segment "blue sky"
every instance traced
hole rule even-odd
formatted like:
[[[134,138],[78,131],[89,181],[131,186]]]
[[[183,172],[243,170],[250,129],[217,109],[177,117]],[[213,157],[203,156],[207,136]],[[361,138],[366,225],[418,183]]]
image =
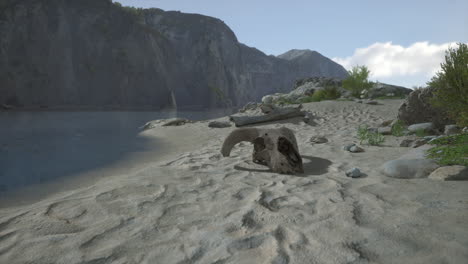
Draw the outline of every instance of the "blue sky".
[[[468,43],[468,0],[447,0],[443,1],[423,0],[389,1],[369,0],[339,1],[335,0],[321,1],[291,0],[287,1],[275,0],[237,0],[233,1],[211,0],[118,0],[124,5],[148,8],[155,7],[165,10],[176,10],[188,13],[196,13],[216,17],[222,20],[234,31],[240,42],[259,49],[268,54],[278,55],[291,49],[308,49],[315,50],[328,57],[333,59],[349,69],[353,66],[365,64],[371,69],[372,79],[405,86],[424,85],[436,71],[443,60],[444,50],[456,42]]]

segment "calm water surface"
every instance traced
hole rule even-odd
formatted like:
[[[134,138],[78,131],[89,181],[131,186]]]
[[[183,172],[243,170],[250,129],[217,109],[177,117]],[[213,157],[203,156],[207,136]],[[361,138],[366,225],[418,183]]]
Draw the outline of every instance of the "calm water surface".
[[[115,163],[130,153],[149,152],[156,149],[158,145],[157,139],[149,139],[138,135],[140,127],[150,120],[179,117],[195,120],[203,120],[215,118],[231,114],[231,110],[214,110],[216,111],[178,112],[39,112],[0,112],[0,194],[26,186],[53,181],[63,177],[79,174]]]

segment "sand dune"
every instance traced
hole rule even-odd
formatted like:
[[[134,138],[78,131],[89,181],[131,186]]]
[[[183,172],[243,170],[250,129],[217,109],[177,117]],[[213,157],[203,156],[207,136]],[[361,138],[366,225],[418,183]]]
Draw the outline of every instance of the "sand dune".
[[[386,100],[377,105],[330,101],[306,104],[305,109],[314,113],[314,119],[307,125],[299,119],[278,123],[261,125],[265,127],[287,126],[295,131],[304,161],[305,174],[295,176],[270,173],[267,168],[251,163],[252,144],[245,142],[236,146],[230,157],[224,158],[219,151],[224,138],[235,128],[210,129],[204,121],[177,127],[159,127],[142,132],[144,136],[153,137],[164,135],[174,149],[166,156],[129,173],[115,174],[101,179],[93,185],[66,191],[25,206],[11,206],[0,209],[0,263],[217,263],[468,263],[468,195],[466,182],[442,182],[425,179],[403,180],[385,177],[378,168],[385,162],[398,157],[407,152],[407,148],[398,147],[399,140],[389,135],[383,146],[364,146],[365,153],[351,153],[341,149],[346,143],[359,143],[356,137],[356,127],[363,123],[374,125],[395,117],[400,100]],[[353,167],[359,167],[366,177],[356,179],[345,177],[345,171]],[[309,143],[310,136],[325,136],[329,141],[323,144]]]

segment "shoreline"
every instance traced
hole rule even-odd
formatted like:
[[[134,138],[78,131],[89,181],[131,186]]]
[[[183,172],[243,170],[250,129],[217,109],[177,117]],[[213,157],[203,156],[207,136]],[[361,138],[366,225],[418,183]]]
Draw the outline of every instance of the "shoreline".
[[[162,129],[142,131],[138,134],[141,136],[162,141],[157,143],[156,151],[146,153],[138,153],[132,157],[128,157],[101,168],[97,168],[92,171],[77,174],[55,179],[49,182],[25,186],[11,191],[7,191],[0,194],[0,209],[29,205],[40,200],[49,198],[65,192],[72,191],[78,188],[87,188],[106,178],[117,177],[120,175],[133,174],[147,167],[155,166],[171,158],[175,158],[185,152],[189,152],[195,150],[203,145],[211,137],[211,133],[193,133],[193,131],[188,131],[182,127],[166,127]],[[167,140],[171,137],[179,137],[185,139],[179,141]],[[186,143],[187,141],[196,142],[192,145]],[[205,139],[197,143],[196,139]],[[199,121],[197,122],[204,123],[209,121]],[[14,197],[6,197],[10,195]]]

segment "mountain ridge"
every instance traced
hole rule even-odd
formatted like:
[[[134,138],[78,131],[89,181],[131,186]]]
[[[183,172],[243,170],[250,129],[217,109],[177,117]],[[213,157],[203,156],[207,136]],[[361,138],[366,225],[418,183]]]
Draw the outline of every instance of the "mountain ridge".
[[[261,51],[239,42],[234,32],[220,19],[198,14],[188,14],[175,11],[166,11],[157,8],[141,9],[120,6],[108,0],[82,0],[78,2],[67,0],[3,0],[0,10],[0,91],[0,103],[20,107],[51,107],[128,108],[211,108],[240,106],[250,101],[258,101],[266,94],[289,91],[297,79],[318,76],[345,78],[348,74],[343,67],[323,56],[316,62],[307,59],[290,61],[267,55]]]

